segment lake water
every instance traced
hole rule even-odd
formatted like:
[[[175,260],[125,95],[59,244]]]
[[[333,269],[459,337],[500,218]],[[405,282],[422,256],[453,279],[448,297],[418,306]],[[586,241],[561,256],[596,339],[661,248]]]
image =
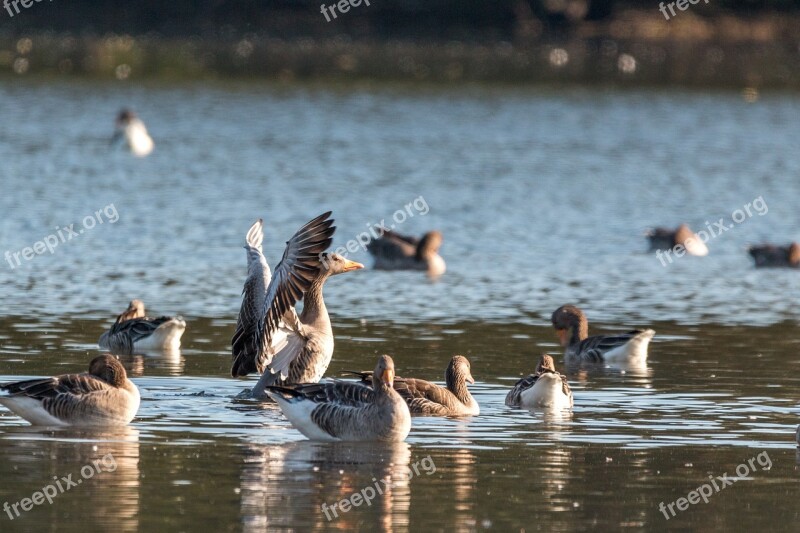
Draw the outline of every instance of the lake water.
[[[0,531],[262,531],[266,529],[421,531],[637,529],[797,529],[800,489],[794,433],[798,423],[798,272],[754,269],[745,247],[760,241],[788,242],[798,237],[797,199],[799,194],[798,95],[774,93],[749,103],[738,93],[567,89],[343,87],[257,85],[131,85],[126,84],[1,82],[0,253],[17,252],[71,225],[84,232],[33,259],[0,263],[0,381],[84,370],[97,351],[96,339],[133,297],[142,298],[152,314],[180,314],[189,322],[179,354],[122,357],[143,398],[138,416],[126,430],[107,432],[36,430],[0,407],[0,502],[14,503],[106,456],[115,465],[13,520],[0,510]],[[230,379],[230,346],[245,270],[244,235],[256,217],[265,219],[265,255],[274,267],[290,234],[307,220],[329,209],[336,219],[335,248],[382,221],[412,235],[440,228],[449,272],[435,283],[415,273],[360,271],[330,279],[325,294],[337,339],[329,375],[373,367],[378,353],[392,354],[400,374],[441,381],[450,356],[462,353],[471,360],[481,416],[469,419],[415,418],[407,443],[396,445],[309,444],[272,406],[234,398],[255,381]],[[506,390],[547,351],[560,354],[548,315],[568,301],[585,308],[593,333],[651,326],[656,332],[647,370],[591,369],[569,371],[576,406],[569,416],[505,408]],[[687,221],[697,231],[720,220],[731,229],[709,240],[709,257],[682,257],[665,266],[645,248],[645,229]],[[137,110],[156,141],[156,151],[144,160],[108,146],[115,114],[124,105]],[[660,509],[756,457],[744,478],[667,519]],[[387,489],[372,502],[328,519],[322,509],[381,481]],[[348,256],[370,265],[368,254],[358,251]]]

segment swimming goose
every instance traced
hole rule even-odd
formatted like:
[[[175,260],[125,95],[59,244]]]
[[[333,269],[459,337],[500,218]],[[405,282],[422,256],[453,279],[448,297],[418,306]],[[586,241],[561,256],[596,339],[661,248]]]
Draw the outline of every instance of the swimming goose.
[[[148,155],[153,151],[154,143],[151,137],[150,137],[144,124],[133,112],[127,109],[122,109],[118,115],[115,124],[116,129],[111,141],[112,145],[116,143],[124,138],[129,148],[134,155],[138,157],[144,157]]]
[[[445,260],[437,253],[443,241],[443,235],[438,231],[431,231],[427,233],[420,240],[414,237],[401,235],[389,230],[384,230],[382,236],[368,244],[367,248],[370,254],[374,256],[375,260],[374,268],[378,270],[424,270],[431,276],[438,276],[443,274],[446,270]]]
[[[407,403],[412,414],[443,416],[464,416],[477,415],[481,412],[479,406],[468,390],[466,383],[475,384],[469,361],[463,356],[457,355],[452,357],[445,374],[446,388],[421,379],[395,377],[394,388]],[[354,372],[350,373],[360,376],[362,384],[372,385],[373,375],[371,371]]]
[[[689,255],[700,256],[704,256],[708,254],[708,249],[703,240],[696,234],[686,224],[682,224],[675,230],[664,228],[656,228],[648,231],[646,235],[650,243],[650,251],[663,250],[671,249],[678,245],[682,245]]]
[[[787,246],[764,245],[752,246],[748,249],[748,253],[753,257],[756,267],[781,267],[800,268],[800,244],[793,242]]]
[[[140,397],[137,387],[128,379],[125,369],[116,357],[102,354],[91,361],[88,373],[62,375],[54,377],[33,379],[0,385],[0,403],[16,414],[34,425],[53,426],[77,426],[126,425],[133,419],[139,407]]]
[[[409,409],[405,401],[392,387],[395,375],[394,363],[391,357],[384,355],[379,358],[374,371],[372,388],[354,382],[338,381],[323,383],[267,387],[266,393],[277,402],[283,413],[296,429],[311,440],[324,441],[375,441],[398,442],[405,440],[410,430],[411,420]]]
[[[519,380],[507,395],[505,401],[506,406],[535,407],[546,407],[560,410],[573,407],[573,396],[565,376],[556,372],[553,358],[547,354],[543,354],[536,368],[535,373]]]
[[[565,363],[570,364],[581,362],[624,362],[632,364],[642,364],[646,361],[648,354],[648,346],[655,333],[653,329],[636,330],[616,335],[608,335],[588,336],[588,322],[583,312],[574,305],[563,305],[553,312],[551,319],[553,325],[557,332],[561,346],[565,348]]]
[[[101,348],[109,350],[113,353],[126,355],[144,351],[173,351],[180,347],[180,339],[186,328],[186,322],[180,317],[170,317],[164,316],[157,318],[146,317],[143,301],[134,298],[130,303],[128,308],[118,316],[115,322],[108,331],[103,333],[99,339],[98,343]]]
[[[322,292],[323,285],[330,276],[363,268],[362,264],[348,260],[335,253],[322,253],[330,246],[335,227],[329,211],[312,220],[298,230],[288,242],[281,261],[272,275],[261,250],[262,230],[263,223],[259,220],[250,229],[247,236],[248,274],[243,291],[243,299],[232,342],[232,376],[237,377],[260,371],[262,376],[252,391],[254,398],[266,398],[265,387],[278,384],[314,383],[320,380],[330,363],[334,345],[332,329]],[[303,301],[303,312],[298,316],[294,306],[301,297]]]

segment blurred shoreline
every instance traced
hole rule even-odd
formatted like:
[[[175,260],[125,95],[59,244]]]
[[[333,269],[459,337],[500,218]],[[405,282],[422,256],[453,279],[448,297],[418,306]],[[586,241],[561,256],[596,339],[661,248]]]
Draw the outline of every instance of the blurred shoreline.
[[[155,34],[140,35],[59,33],[39,30],[0,33],[0,77],[9,78],[30,75],[128,80],[211,80],[342,81],[421,82],[441,84],[472,82],[493,82],[515,84],[610,84],[628,86],[669,86],[749,89],[800,89],[800,17],[793,14],[764,14],[746,19],[730,15],[702,19],[688,11],[668,21],[655,9],[625,11],[608,20],[584,23],[568,32],[544,31],[538,19],[520,19],[510,40],[485,35],[469,40],[404,38],[396,39],[334,35],[320,38],[275,36],[269,34],[239,33],[210,37],[165,37]]]

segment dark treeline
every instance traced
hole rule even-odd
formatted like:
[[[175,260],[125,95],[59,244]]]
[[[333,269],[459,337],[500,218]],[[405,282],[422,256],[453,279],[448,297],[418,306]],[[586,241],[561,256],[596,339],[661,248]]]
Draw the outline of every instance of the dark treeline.
[[[320,11],[321,4],[332,5],[334,0],[157,0],[139,0],[135,2],[120,2],[116,0],[38,0],[28,8],[22,8],[11,16],[5,8],[0,13],[0,32],[15,34],[22,32],[47,30],[96,34],[115,33],[141,34],[153,32],[165,37],[205,36],[218,38],[246,33],[268,33],[279,37],[326,36],[345,33],[355,37],[414,38],[474,38],[505,39],[511,37],[521,18],[539,20],[543,32],[568,32],[587,22],[605,20],[626,9],[636,9],[657,14],[658,4],[655,0],[371,0],[328,22]],[[800,9],[800,0],[708,0],[690,6],[692,16],[712,17],[722,14],[744,16]]]

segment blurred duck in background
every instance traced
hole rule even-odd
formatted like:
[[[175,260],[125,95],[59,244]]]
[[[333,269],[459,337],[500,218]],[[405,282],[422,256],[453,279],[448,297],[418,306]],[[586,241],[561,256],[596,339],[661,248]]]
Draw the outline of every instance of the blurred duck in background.
[[[441,276],[446,270],[445,262],[438,252],[444,239],[440,231],[428,231],[420,240],[414,237],[401,235],[389,230],[385,230],[381,237],[371,242],[367,248],[369,252],[375,259],[374,268],[378,270],[419,270],[426,271],[430,277]]]
[[[649,231],[645,234],[649,241],[650,247],[650,251],[663,250],[669,250],[678,245],[684,246],[688,255],[700,256],[704,256],[708,254],[708,248],[700,237],[690,229],[687,224],[681,224],[678,228],[674,230],[666,228],[655,228]]]
[[[136,116],[134,112],[128,109],[123,109],[118,114],[115,125],[116,129],[110,144],[115,145],[124,139],[132,153],[138,157],[144,157],[150,154],[154,148],[154,143],[147,130],[143,122]]]
[[[98,342],[100,347],[113,353],[126,355],[151,351],[174,351],[180,347],[180,339],[186,328],[186,322],[180,317],[172,317],[164,316],[156,318],[146,317],[144,304],[141,300],[133,299],[127,309],[119,315],[109,331],[102,334]]]
[[[754,260],[756,267],[775,267],[800,268],[800,244],[793,242],[789,245],[785,246],[779,246],[767,244],[754,246],[749,247],[748,252]]]

